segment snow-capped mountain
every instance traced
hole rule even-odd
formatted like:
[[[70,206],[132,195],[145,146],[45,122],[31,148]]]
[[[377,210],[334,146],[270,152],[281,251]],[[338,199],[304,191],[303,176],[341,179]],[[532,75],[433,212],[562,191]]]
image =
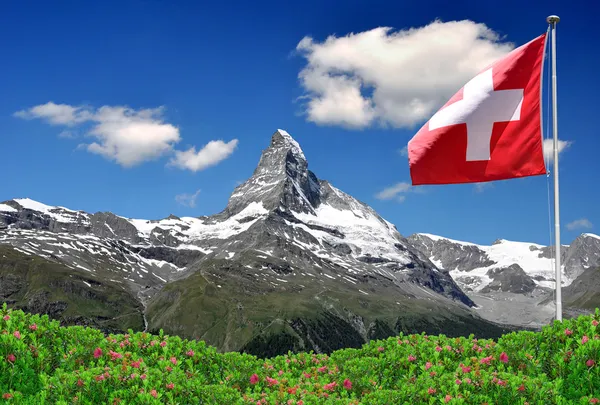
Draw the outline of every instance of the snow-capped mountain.
[[[357,345],[374,336],[388,336],[401,331],[498,333],[500,328],[479,318],[472,309],[474,303],[458,286],[447,271],[438,269],[421,250],[415,248],[389,223],[368,206],[331,185],[311,172],[301,147],[286,131],[277,129],[252,176],[235,189],[224,211],[209,217],[170,217],[160,220],[129,219],[108,212],[91,214],[60,207],[52,207],[27,199],[8,200],[0,204],[0,244],[10,246],[25,257],[32,256],[63,266],[70,272],[84,278],[77,286],[92,294],[96,284],[130,293],[139,303],[148,330],[162,329],[188,337],[200,337],[225,350],[240,349],[262,353],[286,342],[279,350],[309,349],[327,351],[338,347]],[[27,308],[24,299],[12,299]]]
[[[407,238],[412,245],[426,254],[438,268],[447,270],[459,285],[483,310],[487,310],[487,318],[498,321],[516,323],[522,321],[526,323],[546,323],[553,313],[553,301],[547,298],[553,294],[555,283],[554,248],[531,243],[498,240],[488,247],[429,234],[414,234]],[[600,236],[586,233],[581,235],[569,245],[561,245],[561,286],[568,287],[588,269],[593,272],[600,267]],[[564,302],[569,304],[571,289],[565,289]],[[521,310],[517,317],[509,308],[512,304]],[[497,301],[511,301],[499,309]],[[577,291],[582,294],[581,288]]]

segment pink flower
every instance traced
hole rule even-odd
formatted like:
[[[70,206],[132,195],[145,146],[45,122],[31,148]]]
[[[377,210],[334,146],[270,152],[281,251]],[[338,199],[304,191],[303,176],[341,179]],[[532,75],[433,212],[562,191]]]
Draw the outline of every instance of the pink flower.
[[[522,384],[518,387],[518,391],[525,391],[525,388],[524,384]]]
[[[150,392],[151,395],[156,398],[157,396],[157,391],[154,389],[153,388]]]
[[[167,342],[166,341],[162,341],[160,344],[161,347],[165,347],[167,344]]]
[[[102,350],[100,348],[96,348],[93,353],[94,358],[96,358],[96,359],[102,356]]]
[[[6,357],[9,362],[14,363],[16,360],[16,358],[14,354],[10,354]]]
[[[9,315],[5,315],[3,318],[4,321],[8,321],[10,320],[10,316]]]
[[[416,360],[416,357],[412,355],[409,355],[408,357],[408,361],[411,362]]]
[[[13,395],[9,393],[4,393],[2,396],[3,399],[8,399],[12,398]]]
[[[303,405],[304,404],[302,400],[298,400],[296,404],[299,405]]]
[[[327,370],[327,366],[323,366],[317,369],[319,370],[317,371],[321,372],[325,372]]]
[[[462,384],[462,381],[460,379],[456,379],[455,381],[456,385],[458,385]]]
[[[425,366],[425,370],[429,370],[432,366],[432,363],[430,362],[426,362]]]
[[[466,384],[471,384],[472,380],[470,378],[466,378],[465,380],[464,378],[464,382],[468,383]]]
[[[593,320],[592,323],[593,326],[598,326],[599,322],[597,320]]]
[[[166,388],[171,389],[175,388],[174,387],[174,383],[170,383],[166,385]]]
[[[385,349],[384,348],[380,346],[379,348],[378,346],[378,351],[381,352],[383,352]]]
[[[508,363],[509,360],[507,354],[504,352],[502,352],[500,356],[500,361],[505,362],[503,363]]]
[[[595,362],[594,360],[590,359],[586,361],[586,366],[590,367],[594,366]]]
[[[589,401],[589,403],[593,404],[597,404],[600,403],[600,400],[596,398],[591,398]]]
[[[432,395],[436,393],[436,390],[435,389],[430,387],[429,389],[428,387],[428,394]]]
[[[39,328],[38,327],[35,323],[29,326],[29,328],[30,330],[35,331]]]
[[[343,383],[344,388],[348,390],[352,389],[352,384],[350,380],[346,378]]]
[[[20,339],[21,337],[21,335],[19,331],[15,331],[13,334],[15,338]]]
[[[177,361],[176,357],[172,357],[171,356],[170,361],[173,365],[177,365]]]
[[[489,357],[486,357],[480,360],[480,363],[483,364],[488,364],[488,366],[493,358],[492,356],[487,356]]]
[[[463,364],[461,364],[461,368],[463,373],[469,373],[471,371],[471,367],[466,366]]]
[[[194,351],[192,350],[190,350],[186,352],[186,355],[190,357],[193,357],[194,355]]]
[[[581,343],[584,344],[589,341],[589,339],[585,334],[582,338]]]
[[[570,336],[568,335],[572,335],[573,332],[567,328],[566,328],[564,333],[566,334],[564,335]]]
[[[121,353],[113,352],[115,351],[110,350],[109,353],[110,356],[113,361],[119,359],[121,359],[123,357]]]
[[[146,374],[142,374],[141,376],[140,374],[140,379],[145,380],[147,378]]]
[[[435,350],[438,352],[441,352],[442,350],[443,349],[439,346],[436,346]]]
[[[279,383],[278,380],[272,378],[267,376],[266,379],[267,381],[269,386],[271,386],[275,385]]]
[[[304,374],[303,372],[304,377],[307,378],[311,378],[311,374],[305,372]]]
[[[452,399],[452,396],[448,394],[447,394],[444,399],[444,402],[447,403]]]
[[[132,367],[135,368],[139,368],[141,364],[142,360],[142,359],[137,360],[139,361],[133,361],[131,364]]]
[[[337,385],[337,383],[336,382],[332,382],[328,384],[325,384],[322,388],[328,391],[330,391],[334,390]]]

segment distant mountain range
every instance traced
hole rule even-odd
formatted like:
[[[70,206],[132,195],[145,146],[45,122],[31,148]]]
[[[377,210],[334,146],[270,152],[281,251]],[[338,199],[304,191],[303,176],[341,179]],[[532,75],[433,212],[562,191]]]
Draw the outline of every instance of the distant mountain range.
[[[235,189],[224,211],[210,217],[170,217],[160,220],[129,219],[108,212],[90,213],[46,205],[26,198],[0,202],[0,300],[31,312],[48,314],[68,324],[86,324],[110,332],[133,330],[163,331],[189,338],[200,338],[224,351],[239,350],[264,356],[300,350],[327,352],[343,347],[357,347],[370,339],[387,337],[401,332],[458,335],[473,333],[481,337],[497,336],[519,324],[535,326],[550,319],[553,311],[550,296],[553,279],[550,248],[536,245],[502,241],[486,247],[424,234],[405,237],[367,205],[351,197],[308,170],[308,164],[300,146],[285,130],[275,131],[251,178]],[[563,249],[566,296],[578,309],[593,306],[598,284],[596,268],[600,259],[600,237],[585,234]],[[514,320],[508,319],[520,308],[527,307],[530,315]]]
[[[531,243],[497,240],[490,246],[483,246],[427,234],[414,234],[407,239],[416,248],[425,253],[438,268],[447,270],[460,287],[477,303],[481,315],[490,320],[517,325],[539,326],[552,321],[555,312],[554,297],[555,274],[554,263],[554,248]],[[566,315],[570,313],[577,314],[583,309],[593,309],[600,305],[600,301],[597,297],[600,292],[600,237],[594,234],[584,233],[577,238],[569,245],[562,245],[561,252],[563,299]]]

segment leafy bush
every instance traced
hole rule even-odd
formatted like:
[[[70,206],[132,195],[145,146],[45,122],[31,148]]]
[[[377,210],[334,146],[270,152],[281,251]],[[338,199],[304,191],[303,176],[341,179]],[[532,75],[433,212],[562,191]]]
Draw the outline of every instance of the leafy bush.
[[[47,317],[10,310],[4,305],[0,311],[0,400],[7,403],[26,404],[276,404],[284,405],[433,404],[600,404],[600,341],[600,310],[593,315],[553,323],[539,332],[517,332],[505,335],[500,340],[477,340],[472,337],[452,338],[444,336],[411,335],[370,342],[359,349],[339,350],[330,356],[311,353],[302,353],[263,359],[247,354],[218,352],[201,341],[189,341],[160,333],[156,335],[141,332],[106,336],[94,329],[81,327],[62,327]]]

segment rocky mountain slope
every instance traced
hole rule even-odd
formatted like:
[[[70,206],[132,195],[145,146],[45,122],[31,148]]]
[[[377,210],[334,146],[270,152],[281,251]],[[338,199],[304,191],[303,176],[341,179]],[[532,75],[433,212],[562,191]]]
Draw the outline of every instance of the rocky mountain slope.
[[[459,287],[448,272],[435,266],[424,253],[414,247],[390,224],[369,207],[339,190],[310,171],[302,149],[286,131],[277,130],[263,153],[252,177],[235,189],[226,208],[218,214],[207,217],[168,217],[159,221],[124,218],[111,213],[89,213],[45,205],[28,199],[15,199],[0,203],[0,243],[11,256],[19,258],[20,263],[11,267],[26,268],[34,277],[51,273],[54,279],[71,281],[35,286],[25,277],[19,290],[5,289],[2,299],[29,310],[44,312],[44,308],[29,305],[26,298],[34,294],[58,294],[48,299],[61,301],[65,311],[52,313],[68,322],[100,323],[126,310],[133,313],[112,326],[156,331],[162,328],[168,333],[203,339],[223,350],[243,350],[259,354],[272,354],[295,350],[326,352],[342,347],[357,346],[372,338],[392,335],[400,331],[494,336],[506,330],[480,318],[472,308],[475,304]],[[126,302],[122,311],[111,311],[81,313],[81,319],[65,316],[77,312],[79,301],[72,295],[87,296],[90,307],[107,300],[100,295],[102,289]],[[43,262],[47,269],[29,264],[32,260]]]
[[[554,315],[554,287],[555,283],[554,248],[530,243],[499,240],[490,246],[483,246],[428,234],[415,234],[407,238],[412,245],[427,255],[438,268],[447,270],[459,285],[479,306],[478,312],[488,319],[499,322],[532,326],[546,324]],[[595,298],[600,292],[600,287],[597,281],[600,265],[600,237],[587,233],[581,235],[570,244],[561,246],[563,301],[566,312],[592,308],[599,301]]]

